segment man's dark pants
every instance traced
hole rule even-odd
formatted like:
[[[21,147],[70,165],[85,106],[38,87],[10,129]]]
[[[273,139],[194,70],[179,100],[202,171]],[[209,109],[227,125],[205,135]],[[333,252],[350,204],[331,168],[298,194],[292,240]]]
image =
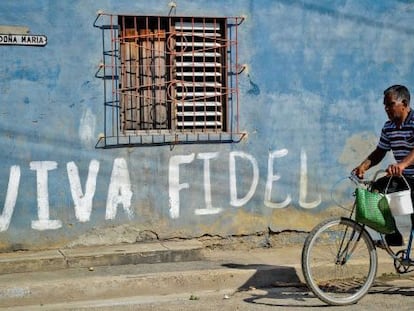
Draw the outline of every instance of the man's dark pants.
[[[408,188],[403,178],[399,177],[391,177],[387,176],[380,178],[373,183],[372,189],[378,190],[379,192],[383,193],[387,192],[388,193],[405,190]],[[399,246],[403,244],[403,239],[401,234],[396,226],[396,232],[391,234],[387,234],[385,237],[388,244],[392,246]],[[404,176],[408,183],[411,189],[411,199],[414,203],[414,177]],[[412,228],[414,228],[414,214],[410,214],[411,218]],[[391,181],[389,183],[390,177]],[[395,225],[395,219],[394,222]]]

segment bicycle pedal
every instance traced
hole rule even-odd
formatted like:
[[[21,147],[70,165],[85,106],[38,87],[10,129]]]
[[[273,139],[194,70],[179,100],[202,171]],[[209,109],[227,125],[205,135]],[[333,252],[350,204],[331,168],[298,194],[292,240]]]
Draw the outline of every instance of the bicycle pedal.
[[[386,247],[385,243],[381,240],[375,240],[374,243],[375,247],[377,248],[384,249],[385,251]]]

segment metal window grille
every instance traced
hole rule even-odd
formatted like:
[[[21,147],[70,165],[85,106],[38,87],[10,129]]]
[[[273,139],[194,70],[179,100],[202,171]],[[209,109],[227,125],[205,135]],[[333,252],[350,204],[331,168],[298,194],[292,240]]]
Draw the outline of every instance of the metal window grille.
[[[242,22],[242,18],[216,17],[139,16],[127,15],[99,14],[93,25],[102,30],[103,61],[96,75],[104,81],[104,103],[105,113],[104,136],[97,142],[97,147],[116,147],[136,145],[156,145],[186,143],[205,143],[238,142],[244,136],[239,132],[238,117],[239,111],[238,96],[237,27]]]

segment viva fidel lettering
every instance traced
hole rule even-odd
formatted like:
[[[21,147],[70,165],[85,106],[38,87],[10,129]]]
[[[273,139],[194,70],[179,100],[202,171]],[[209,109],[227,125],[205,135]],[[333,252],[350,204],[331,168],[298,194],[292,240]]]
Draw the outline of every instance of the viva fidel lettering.
[[[168,211],[171,219],[176,219],[180,217],[180,194],[184,191],[191,191],[190,180],[180,180],[180,170],[191,170],[191,164],[195,161],[202,161],[204,198],[200,198],[200,202],[204,201],[204,206],[194,209],[194,214],[198,216],[220,214],[224,208],[213,203],[211,185],[212,180],[210,167],[212,162],[220,157],[220,152],[208,152],[204,153],[172,156],[169,161],[168,174]],[[229,204],[234,207],[240,207],[245,205],[254,197],[259,181],[259,170],[257,160],[250,154],[237,151],[229,152]],[[123,157],[114,159],[107,191],[107,197],[105,211],[105,220],[115,219],[120,207],[129,219],[133,219],[137,212],[132,208],[134,194],[127,162]],[[100,168],[100,162],[92,159],[89,164],[87,177],[83,187],[76,162],[68,162],[66,166],[73,206],[74,214],[78,222],[89,222],[93,209],[93,201],[96,191],[96,186]],[[54,161],[35,161],[30,163],[30,169],[36,173],[37,210],[37,219],[32,219],[31,228],[35,230],[55,230],[62,227],[62,221],[57,219],[50,219],[50,209],[48,183],[49,174],[58,167],[58,163]],[[275,163],[278,159],[288,155],[287,148],[269,152],[268,159],[266,183],[263,202],[266,207],[276,209],[288,207],[292,200],[291,194],[287,195],[282,202],[272,202],[272,194],[276,189],[275,185],[282,177],[275,173]],[[8,185],[3,208],[0,218],[0,232],[8,230],[15,209],[19,191],[21,175],[21,166],[15,165],[10,168]],[[300,159],[299,204],[302,208],[309,209],[317,207],[321,202],[321,195],[317,194],[317,199],[311,202],[306,202],[308,185],[306,152],[302,149]],[[236,161],[248,162],[252,172],[249,189],[244,196],[240,197],[237,187]]]

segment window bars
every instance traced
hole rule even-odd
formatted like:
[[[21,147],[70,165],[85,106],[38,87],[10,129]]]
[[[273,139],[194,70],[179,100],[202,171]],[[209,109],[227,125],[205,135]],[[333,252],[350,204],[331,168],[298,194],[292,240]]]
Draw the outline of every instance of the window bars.
[[[99,13],[93,25],[102,30],[102,62],[96,76],[104,81],[104,136],[99,139],[96,147],[101,148],[152,145],[167,145],[193,143],[226,143],[239,142],[245,135],[239,132],[238,73],[241,71],[237,60],[237,28],[244,19],[237,17],[194,17],[118,15]]]

